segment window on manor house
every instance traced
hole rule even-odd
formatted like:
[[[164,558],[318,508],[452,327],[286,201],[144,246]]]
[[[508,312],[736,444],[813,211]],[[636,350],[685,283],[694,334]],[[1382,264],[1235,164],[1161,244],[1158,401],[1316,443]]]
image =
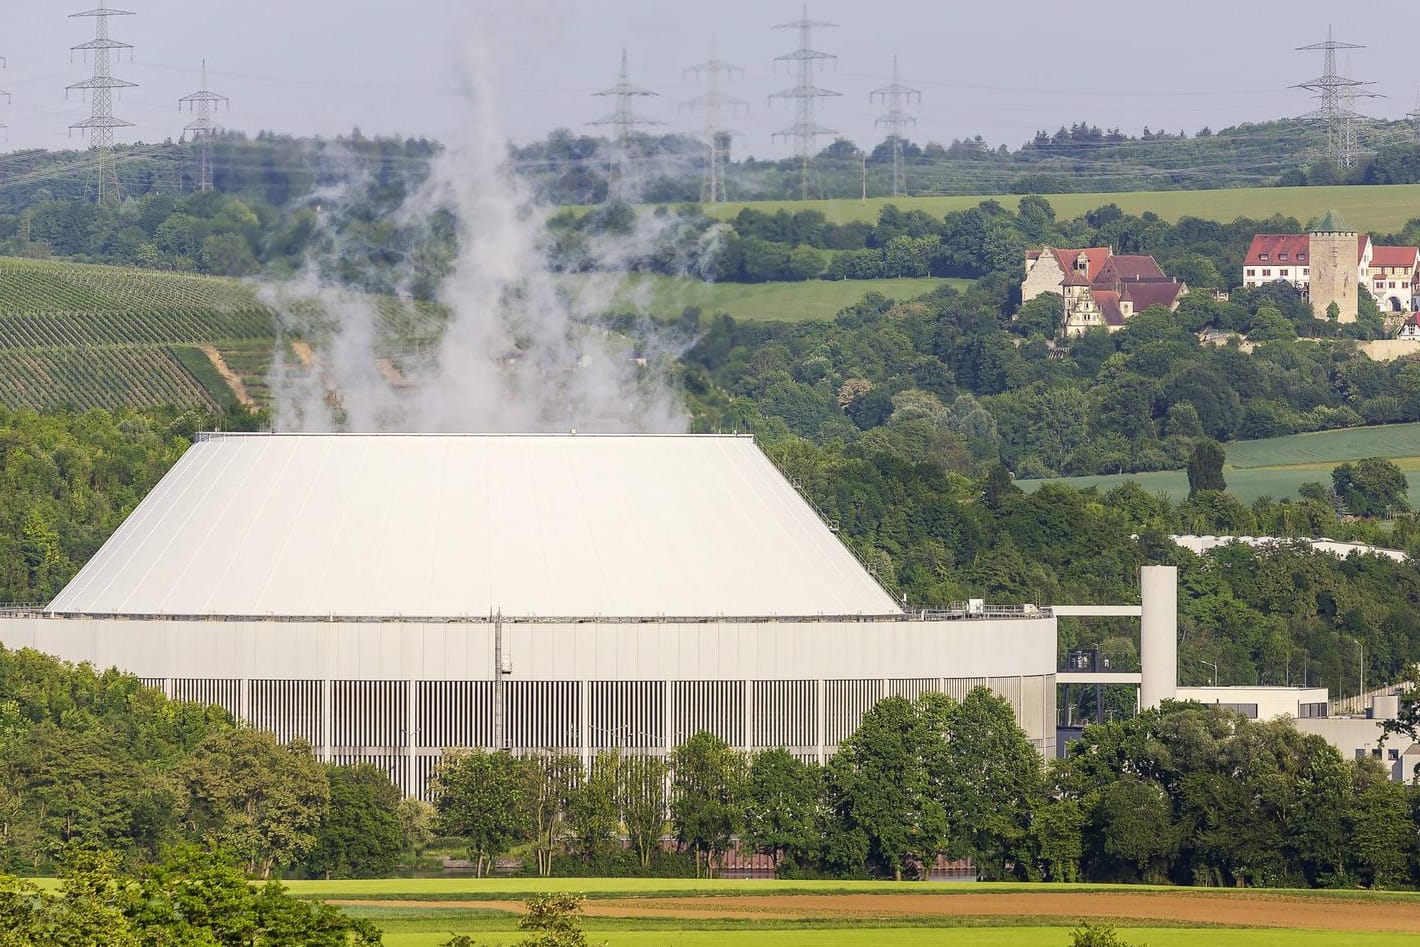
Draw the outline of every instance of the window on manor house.
[[[1262,269],[1262,277],[1271,277],[1271,269]]]
[[[1287,277],[1289,274],[1289,270],[1285,268],[1279,270],[1279,276],[1283,277]]]
[[[1246,270],[1246,275],[1250,277],[1256,275],[1255,269],[1250,268]]]
[[[1267,261],[1270,259],[1270,255],[1267,253],[1259,253],[1259,261]]]
[[[1279,261],[1286,261],[1288,258],[1288,253],[1284,252],[1280,252],[1278,256]]]

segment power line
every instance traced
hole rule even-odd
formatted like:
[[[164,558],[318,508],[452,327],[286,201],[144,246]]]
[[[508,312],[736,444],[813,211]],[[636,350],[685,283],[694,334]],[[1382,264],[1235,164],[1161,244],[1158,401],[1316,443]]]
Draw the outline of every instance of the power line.
[[[211,117],[212,110],[223,107],[230,107],[230,98],[208,90],[206,59],[203,59],[201,73],[201,85],[199,91],[179,99],[179,109],[184,105],[197,116],[184,127],[184,138],[190,133],[198,154],[199,171],[198,191],[212,190],[212,173],[210,149],[211,139],[220,128]]]
[[[95,39],[71,47],[71,60],[74,50],[85,56],[93,52],[93,75],[89,79],[68,86],[65,92],[80,90],[88,94],[91,102],[91,118],[70,125],[70,130],[77,129],[87,134],[98,155],[98,203],[119,199],[119,189],[113,151],[114,128],[131,127],[135,124],[113,116],[113,89],[134,88],[137,84],[111,76],[111,56],[116,50],[120,60],[123,49],[132,50],[131,45],[111,39],[108,19],[112,16],[134,15],[131,11],[111,10],[104,6],[105,0],[101,0],[97,8],[69,15],[73,18],[92,18],[95,22]]]
[[[594,126],[612,126],[615,132],[616,152],[608,189],[608,200],[619,200],[625,198],[625,177],[630,161],[629,146],[632,135],[637,127],[664,124],[656,120],[639,115],[632,108],[633,99],[640,97],[657,97],[658,93],[633,85],[630,80],[627,51],[623,48],[621,56],[621,67],[617,85],[591,94],[596,96],[616,98],[615,110],[610,115],[587,123]]]
[[[703,111],[706,117],[705,134],[708,150],[706,183],[702,195],[702,202],[713,204],[725,200],[724,169],[728,161],[729,144],[734,132],[723,125],[722,117],[727,108],[733,114],[750,110],[747,102],[721,92],[721,81],[744,77],[744,69],[719,60],[716,40],[712,38],[710,60],[685,70],[685,75],[694,74],[697,80],[705,82],[706,92],[684,104],[690,109]]]
[[[796,119],[794,124],[772,134],[773,140],[793,138],[801,166],[801,198],[807,201],[809,186],[809,163],[813,153],[814,143],[818,137],[838,134],[835,130],[818,125],[816,119],[817,99],[838,96],[842,94],[815,86],[813,77],[815,65],[822,67],[824,63],[836,61],[836,55],[812,49],[812,31],[816,28],[835,28],[838,24],[809,20],[806,3],[800,20],[775,25],[774,29],[792,29],[799,33],[799,45],[795,51],[776,57],[775,62],[793,63],[797,80],[795,86],[771,95],[770,100],[778,98],[795,103]]]
[[[1313,92],[1320,101],[1320,107],[1300,117],[1323,124],[1326,130],[1328,152],[1339,167],[1348,168],[1353,166],[1357,157],[1356,130],[1357,120],[1363,118],[1354,109],[1355,99],[1362,97],[1379,97],[1377,93],[1363,91],[1363,87],[1375,84],[1371,82],[1363,82],[1338,74],[1336,63],[1336,49],[1362,49],[1364,45],[1336,41],[1329,26],[1327,41],[1298,47],[1298,51],[1322,50],[1324,54],[1324,75],[1293,86]]]
[[[870,103],[881,101],[888,106],[888,111],[876,120],[876,126],[887,127],[892,147],[892,197],[903,196],[903,180],[902,147],[903,134],[907,127],[916,124],[916,118],[908,114],[904,107],[915,102],[921,103],[921,91],[903,84],[899,81],[898,58],[894,56],[893,63],[892,84],[870,92]]]

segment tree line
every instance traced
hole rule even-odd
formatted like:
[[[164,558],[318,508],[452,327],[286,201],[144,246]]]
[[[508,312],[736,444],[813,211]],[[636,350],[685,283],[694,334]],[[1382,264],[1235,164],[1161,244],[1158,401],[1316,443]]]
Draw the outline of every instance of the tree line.
[[[1287,721],[1253,722],[1221,708],[1179,703],[1087,728],[1062,760],[1045,760],[1017,725],[1009,703],[982,687],[958,701],[940,694],[881,700],[823,766],[775,748],[744,755],[703,730],[664,758],[603,750],[590,762],[552,752],[516,757],[504,751],[464,750],[448,753],[432,782],[433,805],[403,799],[384,773],[370,767],[323,767],[299,740],[283,747],[268,735],[236,725],[218,708],[169,701],[129,675],[70,666],[33,652],[0,651],[0,844],[8,871],[59,870],[90,892],[109,884],[120,869],[145,879],[137,889],[159,900],[174,875],[196,872],[216,882],[289,873],[336,877],[380,877],[400,871],[402,845],[464,846],[479,875],[510,853],[534,874],[718,873],[730,851],[764,853],[781,877],[924,878],[940,856],[971,860],[983,879],[1145,881],[1185,884],[1289,886],[1398,886],[1419,882],[1416,787],[1395,782],[1372,760],[1345,760],[1323,738],[1298,733]],[[0,896],[49,910],[32,890],[0,880]],[[664,848],[668,840],[691,861],[680,862]],[[248,889],[256,904],[276,889]]]
[[[1420,420],[1420,367],[1411,359],[1375,363],[1347,340],[1301,341],[1282,329],[1246,352],[1238,344],[1206,345],[1196,333],[1226,319],[1286,322],[1272,302],[1281,289],[1218,303],[1203,294],[1190,294],[1174,315],[1159,307],[1137,314],[1117,333],[1097,330],[1052,346],[1042,330],[1059,320],[1059,298],[1048,294],[1016,310],[1010,300],[1014,286],[1003,279],[987,278],[960,292],[947,286],[916,299],[899,301],[872,293],[828,323],[750,323],[713,315],[681,359],[681,377],[696,430],[752,430],[774,441],[789,436],[896,455],[971,476],[998,461],[1022,478],[1182,469],[1199,438],[1227,441]]]
[[[131,675],[66,664],[34,651],[0,649],[0,870],[49,873],[62,865],[68,848],[80,845],[109,852],[128,866],[158,864],[170,852],[184,844],[220,848],[242,873],[263,878],[290,871],[316,876],[391,875],[428,840],[429,812],[415,800],[404,800],[385,772],[369,766],[323,766],[302,741],[283,746],[270,734],[236,725],[227,712],[212,706],[171,701]]]

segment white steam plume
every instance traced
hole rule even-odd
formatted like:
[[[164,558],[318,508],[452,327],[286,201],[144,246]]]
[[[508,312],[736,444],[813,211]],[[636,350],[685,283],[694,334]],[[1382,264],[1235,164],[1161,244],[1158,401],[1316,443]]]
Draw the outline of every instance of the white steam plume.
[[[325,284],[311,271],[302,279],[270,291],[267,297],[293,332],[302,333],[302,301],[314,301],[331,326],[310,357],[280,355],[271,375],[277,429],[442,432],[536,432],[569,430],[660,433],[684,431],[687,418],[665,378],[648,377],[626,340],[595,327],[588,318],[604,310],[615,289],[612,281],[592,280],[571,296],[549,267],[545,247],[549,209],[535,205],[530,188],[509,167],[505,133],[498,116],[488,54],[476,39],[468,52],[469,123],[463,135],[437,157],[427,182],[401,207],[400,220],[417,225],[450,211],[458,223],[458,251],[451,273],[438,288],[437,299],[449,312],[448,324],[427,358],[398,370],[384,360],[382,319],[374,300]],[[663,225],[648,219],[628,238],[598,242],[598,258],[607,269],[652,247]]]

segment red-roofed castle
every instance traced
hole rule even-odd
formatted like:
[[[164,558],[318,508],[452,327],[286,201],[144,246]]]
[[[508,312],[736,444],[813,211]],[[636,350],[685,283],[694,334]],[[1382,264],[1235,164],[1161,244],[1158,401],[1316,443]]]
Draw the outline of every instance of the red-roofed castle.
[[[1328,214],[1311,234],[1259,234],[1253,238],[1243,265],[1243,286],[1260,286],[1279,281],[1289,283],[1310,299],[1316,319],[1327,319],[1326,310],[1333,301],[1338,303],[1340,322],[1351,322],[1356,318],[1355,293],[1349,289],[1352,284],[1366,285],[1383,311],[1406,313],[1420,308],[1420,248],[1375,246],[1368,235],[1348,232],[1335,214]],[[1355,246],[1354,267],[1348,250],[1344,260],[1322,260],[1318,254],[1318,240],[1330,247],[1344,239],[1348,248],[1353,240]],[[1326,293],[1315,292],[1314,265],[1322,269],[1339,269],[1327,282],[1335,285]]]
[[[1133,315],[1152,305],[1162,305],[1173,311],[1188,289],[1186,284],[1166,276],[1151,255],[1115,255],[1110,248],[1061,249],[1046,247],[1026,254],[1026,277],[1022,285],[1022,303],[1052,291],[1063,296],[1063,335],[1079,335],[1092,328],[1102,327],[1115,332]]]

